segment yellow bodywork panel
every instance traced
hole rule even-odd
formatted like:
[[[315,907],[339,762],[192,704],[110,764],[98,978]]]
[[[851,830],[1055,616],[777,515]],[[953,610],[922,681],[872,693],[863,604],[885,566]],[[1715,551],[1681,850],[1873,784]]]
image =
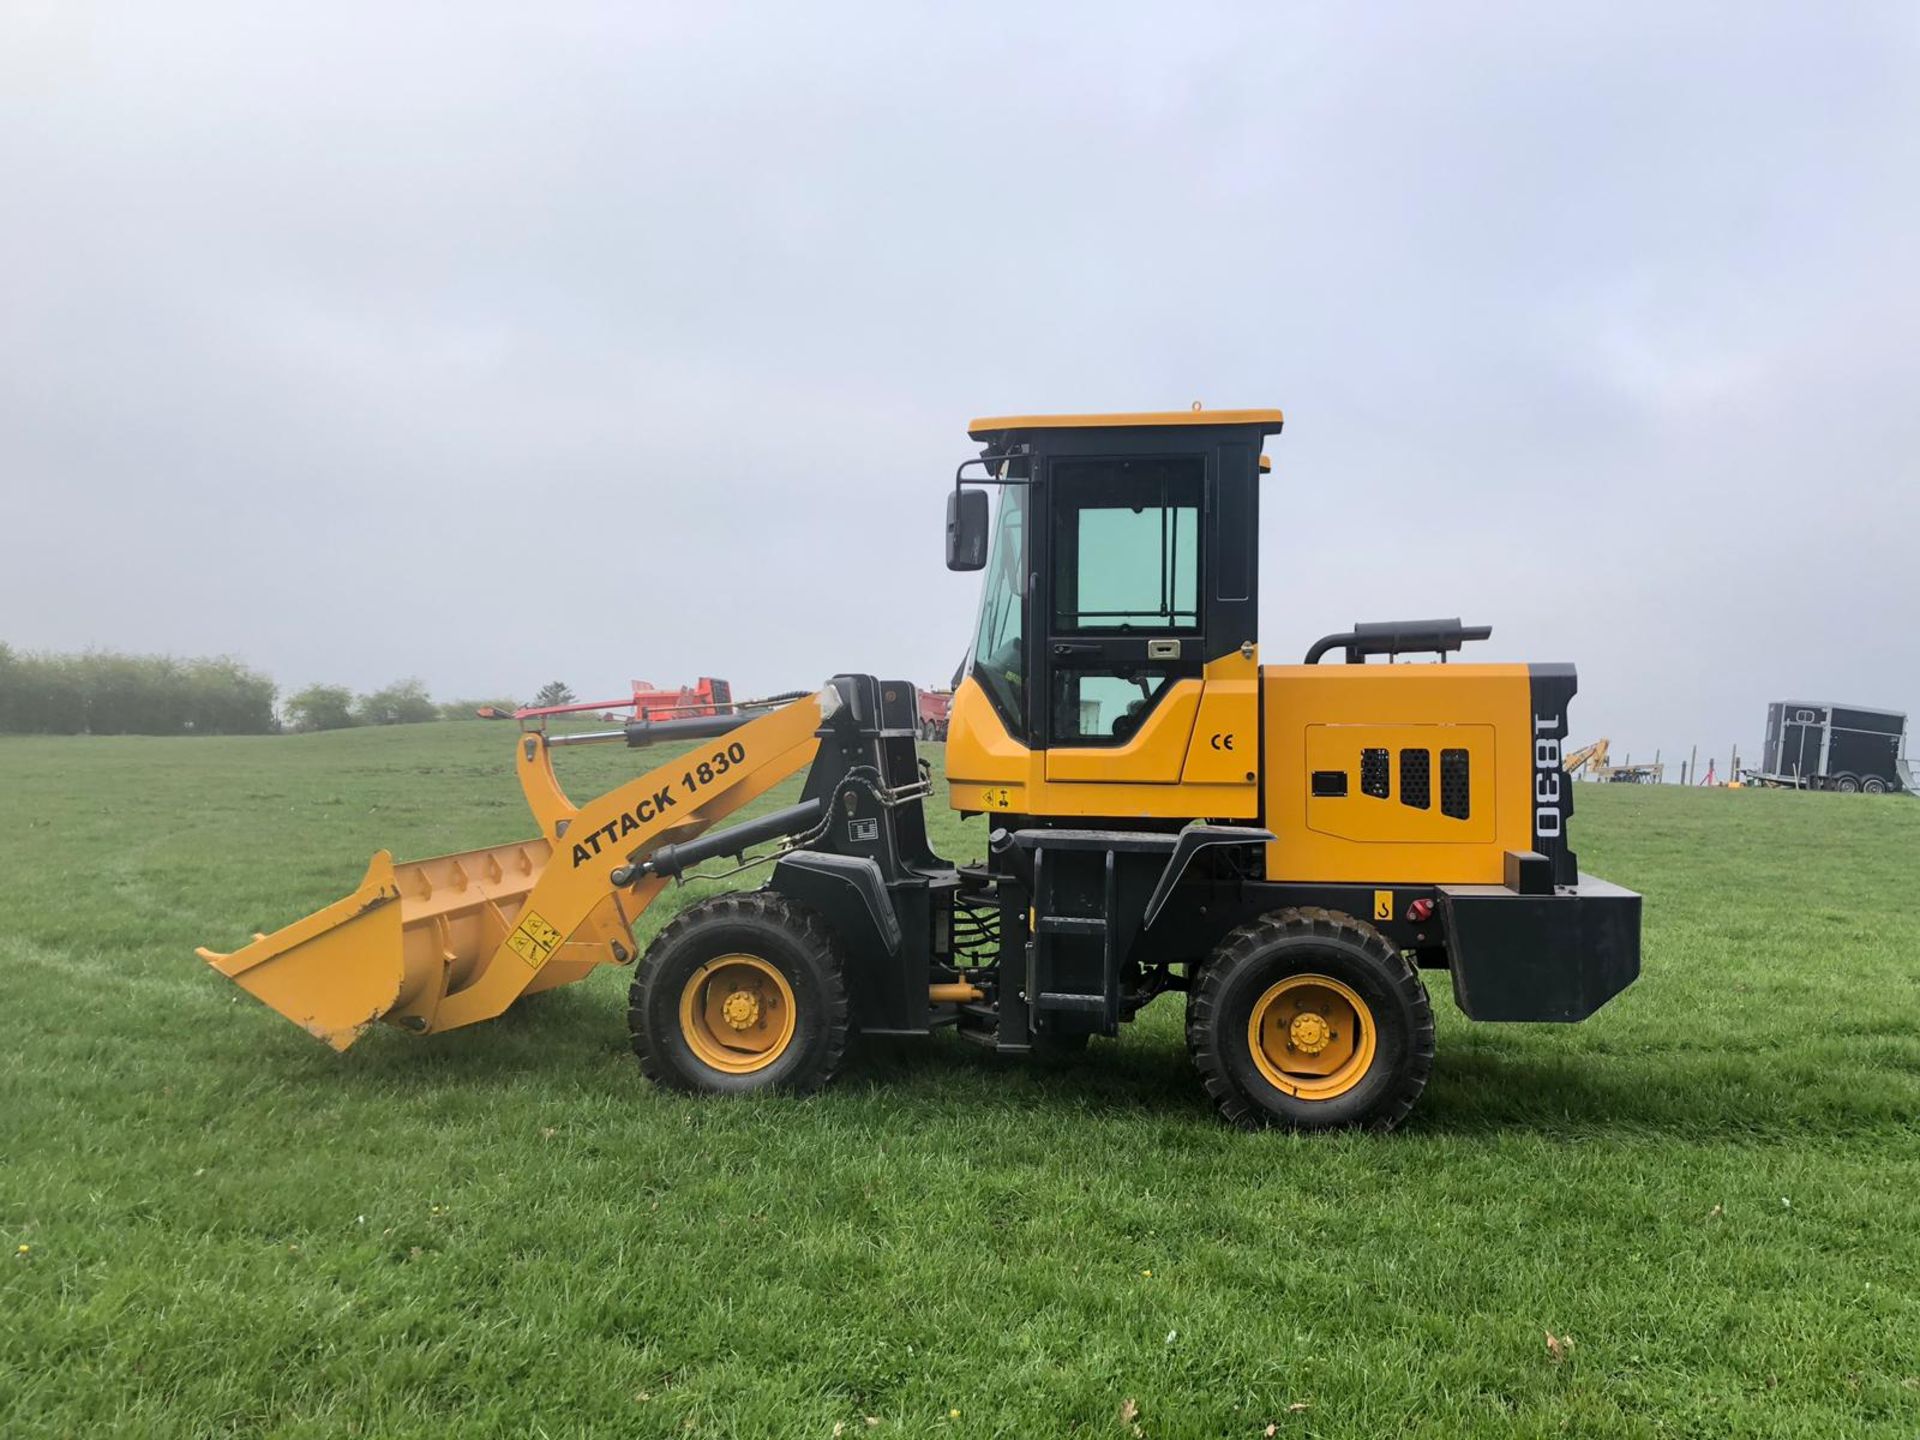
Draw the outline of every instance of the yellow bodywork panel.
[[[1189,784],[1243,786],[1256,790],[1260,760],[1259,711],[1259,667],[1257,653],[1243,654],[1236,652],[1209,663],[1205,670],[1205,687],[1182,774],[1183,781]]]
[[[957,688],[949,713],[947,756],[950,802],[956,810],[1068,817],[1252,819],[1258,808],[1258,658],[1235,653],[1206,665],[1203,678],[1175,681],[1126,745],[1034,751],[1010,736],[984,690],[969,676]]]
[[[1264,821],[1277,838],[1268,848],[1268,877],[1300,882],[1503,883],[1505,851],[1533,848],[1531,679],[1525,665],[1402,664],[1267,667],[1262,673],[1266,731]]]
[[[1373,725],[1363,724],[1309,725],[1305,751],[1308,774],[1333,772],[1349,775],[1349,792],[1339,797],[1315,796],[1310,783],[1306,806],[1306,828],[1323,835],[1371,843],[1488,843],[1495,835],[1495,745],[1492,725]],[[1448,807],[1442,794],[1444,757],[1460,757],[1453,768],[1461,777],[1464,803]],[[1373,785],[1366,769],[1369,754],[1377,758],[1379,781]],[[1412,757],[1418,769],[1405,764]]]
[[[954,809],[1057,817],[1260,820],[1279,837],[1268,847],[1268,878],[1301,882],[1504,883],[1504,851],[1532,849],[1531,677],[1526,665],[1351,665],[1259,667],[1256,658],[1235,653],[1208,664],[1203,681],[1177,681],[1127,745],[1032,751],[1010,736],[983,689],[969,677],[961,682],[950,709],[947,759]],[[1315,771],[1341,776],[1340,793],[1313,794]]]
[[[518,778],[543,834],[525,841],[399,865],[381,851],[352,895],[227,955],[202,948],[200,956],[255,997],[340,1051],[374,1022],[383,1021],[421,1032],[451,1029],[499,1015],[519,996],[579,980],[596,965],[632,959],[631,923],[668,882],[654,877],[618,890],[609,877],[631,857],[698,834],[812,762],[823,712],[819,696],[807,696],[687,751],[580,807],[568,800],[552,771],[550,748],[542,734],[516,736]]]

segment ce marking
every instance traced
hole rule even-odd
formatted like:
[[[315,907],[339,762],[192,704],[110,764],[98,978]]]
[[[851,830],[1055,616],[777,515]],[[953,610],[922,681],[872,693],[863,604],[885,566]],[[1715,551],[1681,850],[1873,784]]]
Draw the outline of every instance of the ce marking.
[[[1235,747],[1234,743],[1236,736],[1231,733],[1220,733],[1216,732],[1209,739],[1210,748],[1216,751],[1233,751]]]

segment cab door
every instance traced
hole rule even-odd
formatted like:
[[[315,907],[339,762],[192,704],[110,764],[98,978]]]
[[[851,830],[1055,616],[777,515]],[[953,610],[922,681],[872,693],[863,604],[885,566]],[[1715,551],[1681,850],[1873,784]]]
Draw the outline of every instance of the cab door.
[[[1207,457],[1193,454],[1055,458],[1047,466],[1048,541],[1044,579],[1043,652],[1046,677],[1041,723],[1047,781],[1178,784],[1200,703],[1206,655],[1202,528]]]

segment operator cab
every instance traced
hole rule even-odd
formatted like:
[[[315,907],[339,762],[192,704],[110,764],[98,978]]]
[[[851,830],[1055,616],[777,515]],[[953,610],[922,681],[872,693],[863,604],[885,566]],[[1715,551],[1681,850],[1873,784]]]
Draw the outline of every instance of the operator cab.
[[[948,512],[948,567],[985,570],[980,609],[948,740],[956,780],[1007,788],[1006,803],[964,807],[1086,814],[1132,812],[1135,798],[1106,788],[1115,785],[1180,785],[1183,780],[1249,787],[1245,803],[1175,807],[1194,814],[1252,814],[1257,750],[1256,651],[1258,487],[1264,440],[1283,426],[1279,410],[1196,410],[1137,414],[997,417],[973,420],[968,432],[985,448],[959,469]],[[1099,785],[1108,798],[1043,794],[1047,786]],[[999,513],[990,526],[981,485],[1001,488]],[[1214,727],[1199,733],[1203,712],[1231,698],[1245,703],[1209,718]],[[1206,704],[1212,684],[1244,683],[1244,690],[1219,689]],[[1207,753],[1190,765],[1196,738]]]

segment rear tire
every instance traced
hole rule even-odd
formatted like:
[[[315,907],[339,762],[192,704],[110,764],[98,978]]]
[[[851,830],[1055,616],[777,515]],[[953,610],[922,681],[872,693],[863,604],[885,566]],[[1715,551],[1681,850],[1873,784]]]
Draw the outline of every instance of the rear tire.
[[[1208,959],[1189,997],[1187,1039],[1190,1056],[1221,1117],[1246,1128],[1280,1125],[1302,1131],[1363,1126],[1389,1130],[1410,1111],[1431,1074],[1435,1047],[1433,1015],[1425,987],[1415,972],[1376,930],[1343,914],[1317,909],[1276,911],[1228,934]]]
[[[629,1030],[643,1073],[657,1085],[680,1091],[736,1094],[776,1089],[799,1093],[817,1089],[832,1079],[845,1053],[851,1024],[842,961],[832,931],[816,913],[769,891],[715,897],[687,909],[654,939],[630,990]]]
[[[1850,794],[1860,792],[1861,784],[1858,778],[1851,774],[1843,774],[1833,778],[1832,787],[1837,791]]]
[[[1878,776],[1870,776],[1864,778],[1861,783],[1862,793],[1876,795],[1886,793],[1888,787],[1886,782]]]

